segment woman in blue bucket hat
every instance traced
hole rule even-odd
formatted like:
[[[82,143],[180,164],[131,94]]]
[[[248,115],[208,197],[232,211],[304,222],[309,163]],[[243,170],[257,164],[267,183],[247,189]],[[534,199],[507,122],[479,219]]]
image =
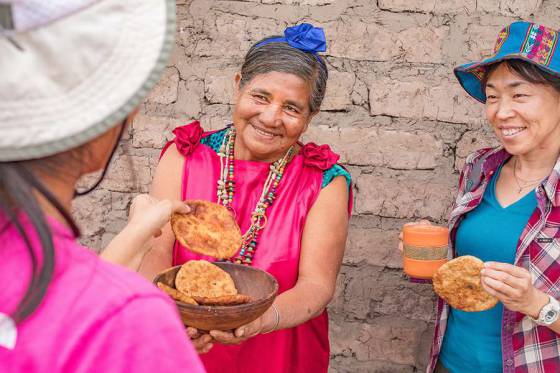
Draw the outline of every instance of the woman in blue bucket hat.
[[[98,184],[76,191],[77,180],[84,174],[106,169],[137,106],[157,81],[167,63],[174,38],[175,0],[141,0],[130,2],[115,0],[0,0],[0,372],[204,372],[198,355],[189,341],[173,301],[153,285],[135,272],[153,236],[157,235],[173,211],[188,212],[188,208],[179,201],[155,201],[145,194],[134,200],[129,223],[99,256],[78,244],[79,230],[71,216],[73,197],[92,191]]]
[[[482,283],[485,290],[499,300],[498,306],[483,312],[464,312],[450,307],[440,298],[438,302],[438,315],[428,372],[560,372],[560,304],[560,160],[560,55],[557,30],[527,22],[515,22],[500,31],[492,56],[482,61],[469,63],[456,68],[454,72],[463,88],[475,99],[486,105],[486,116],[501,145],[496,148],[481,149],[468,157],[460,176],[459,193],[449,221],[452,256],[473,255],[483,260]]]

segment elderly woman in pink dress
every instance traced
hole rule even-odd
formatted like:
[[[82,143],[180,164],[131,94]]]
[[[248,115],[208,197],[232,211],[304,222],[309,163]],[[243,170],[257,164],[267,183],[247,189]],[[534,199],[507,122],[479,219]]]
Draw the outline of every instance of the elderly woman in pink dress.
[[[235,75],[235,103],[232,124],[221,130],[206,133],[198,122],[174,129],[175,139],[166,146],[155,175],[151,192],[156,198],[202,199],[218,203],[232,209],[243,234],[243,245],[230,261],[262,269],[273,275],[279,282],[279,294],[272,307],[257,320],[230,332],[215,330],[203,335],[189,327],[189,332],[200,351],[209,353],[200,356],[208,372],[327,372],[329,358],[328,319],[325,309],[332,298],[344,251],[351,203],[350,174],[336,163],[339,158],[327,145],[303,144],[299,140],[320,108],[325,93],[328,74],[325,61],[316,53],[326,48],[323,31],[308,24],[287,28],[284,35],[265,38],[251,47],[246,56],[240,72]],[[140,272],[150,278],[163,269],[195,259],[212,259],[188,251],[175,240],[171,230],[168,226],[144,261]]]

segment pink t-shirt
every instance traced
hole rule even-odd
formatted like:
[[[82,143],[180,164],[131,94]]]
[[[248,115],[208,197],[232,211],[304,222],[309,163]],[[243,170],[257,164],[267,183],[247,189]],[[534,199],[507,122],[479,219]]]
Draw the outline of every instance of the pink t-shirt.
[[[24,243],[11,225],[0,214],[0,372],[205,372],[196,352],[189,341],[174,305],[170,299],[153,285],[135,273],[103,261],[89,250],[77,244],[70,230],[53,219],[49,219],[55,247],[55,269],[53,279],[41,304],[33,314],[14,329],[6,319],[14,310],[27,288],[32,270],[30,257]],[[40,250],[37,238],[29,233],[37,254]],[[30,223],[24,222],[26,232],[34,232]]]

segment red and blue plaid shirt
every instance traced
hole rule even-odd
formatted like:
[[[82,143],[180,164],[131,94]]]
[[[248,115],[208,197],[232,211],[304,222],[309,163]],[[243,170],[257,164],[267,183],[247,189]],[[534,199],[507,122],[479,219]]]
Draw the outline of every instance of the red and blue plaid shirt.
[[[560,158],[553,169],[552,173],[536,189],[537,205],[519,239],[514,264],[529,270],[533,278],[533,286],[558,299],[560,298],[560,187],[559,183],[560,171]],[[538,373],[560,372],[560,335],[545,326],[538,326],[522,313],[510,311],[504,307],[502,319],[502,349],[503,371],[509,373],[533,372]],[[482,149],[470,155],[467,159],[459,180],[459,192],[449,220],[451,249],[450,256],[455,256],[454,242],[458,226],[465,214],[477,207],[481,201],[485,190],[493,174],[510,156],[502,147],[491,149]],[[434,369],[439,355],[446,328],[449,306],[439,298],[437,308],[437,320],[427,373],[431,373]]]

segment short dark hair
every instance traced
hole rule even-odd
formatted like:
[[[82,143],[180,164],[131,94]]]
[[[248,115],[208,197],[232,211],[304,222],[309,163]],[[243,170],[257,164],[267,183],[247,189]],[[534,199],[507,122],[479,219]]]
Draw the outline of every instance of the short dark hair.
[[[328,77],[328,73],[325,62],[319,55],[305,52],[291,46],[286,42],[272,42],[261,45],[258,44],[272,38],[278,38],[281,36],[272,36],[263,39],[254,44],[249,50],[246,55],[241,70],[241,76],[240,87],[242,87],[258,75],[275,71],[276,72],[290,73],[299,77],[310,84],[311,94],[309,108],[312,113],[319,111],[322,102],[325,95]]]
[[[560,78],[545,71],[534,64],[520,59],[510,59],[498,62],[497,62],[487,66],[482,83],[483,87],[485,90],[489,75],[504,63],[508,70],[530,83],[537,84],[542,84],[550,86],[560,93]]]

